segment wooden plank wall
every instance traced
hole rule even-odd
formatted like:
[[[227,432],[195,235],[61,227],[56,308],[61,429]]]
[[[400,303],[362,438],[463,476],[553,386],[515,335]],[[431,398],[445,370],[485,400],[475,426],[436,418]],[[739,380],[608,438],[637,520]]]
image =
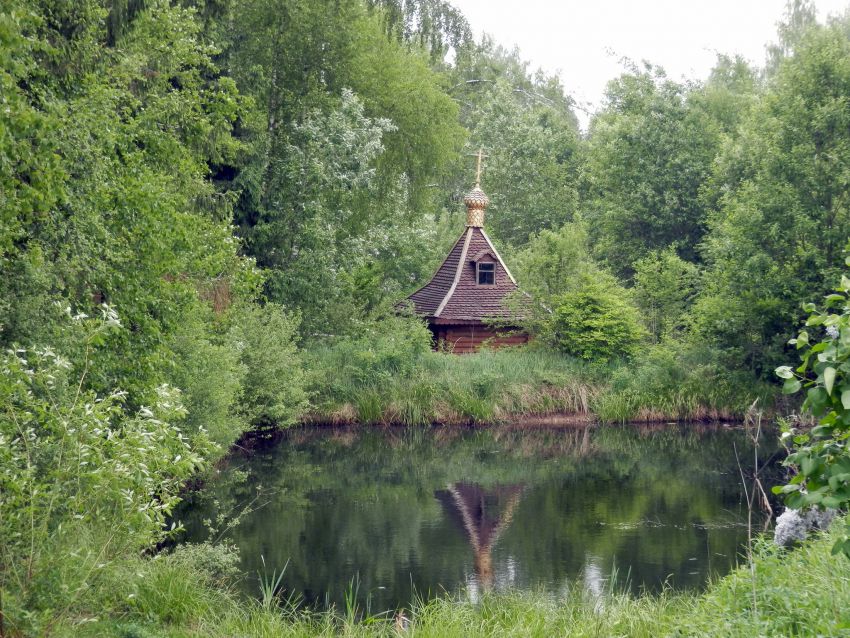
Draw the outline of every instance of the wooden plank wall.
[[[497,348],[510,345],[520,345],[528,342],[528,336],[524,334],[501,335],[497,332],[472,326],[451,326],[437,330],[438,346],[456,354],[466,354],[476,352],[485,342],[489,342],[487,346]]]

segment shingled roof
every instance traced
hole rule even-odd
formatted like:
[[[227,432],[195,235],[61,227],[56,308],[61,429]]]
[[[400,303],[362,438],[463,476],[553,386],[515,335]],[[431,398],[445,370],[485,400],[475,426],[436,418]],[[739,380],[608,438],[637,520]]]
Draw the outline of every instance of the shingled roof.
[[[517,313],[505,304],[506,296],[518,290],[516,282],[483,228],[476,226],[468,226],[459,238],[440,267],[428,283],[407,298],[413,303],[416,313],[437,323],[447,323],[485,320],[495,318],[508,319]],[[477,284],[476,259],[482,259],[495,264],[495,285],[481,285]]]
[[[516,282],[493,244],[483,229],[485,212],[490,200],[480,187],[481,163],[483,153],[479,150],[476,183],[474,187],[463,199],[468,212],[466,228],[430,281],[406,299],[413,304],[416,314],[428,319],[429,324],[452,324],[477,323],[490,319],[508,320],[521,318],[506,298],[519,289]],[[493,264],[494,284],[478,284],[477,263]],[[527,295],[522,301],[528,301]]]

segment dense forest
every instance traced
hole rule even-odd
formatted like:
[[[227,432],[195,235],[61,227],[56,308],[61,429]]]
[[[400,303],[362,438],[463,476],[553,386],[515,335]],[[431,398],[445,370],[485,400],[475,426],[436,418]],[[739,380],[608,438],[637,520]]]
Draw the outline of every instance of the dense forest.
[[[382,402],[393,401],[397,422],[428,422],[434,414],[416,404],[466,382],[451,409],[480,422],[511,411],[487,403],[506,368],[537,374],[549,393],[518,411],[584,410],[623,420],[658,407],[664,414],[737,412],[755,399],[773,401],[774,369],[796,356],[787,342],[806,315],[803,304],[829,294],[842,275],[850,219],[850,16],[818,22],[811,2],[793,0],[761,67],[721,54],[708,79],[678,81],[653,64],[632,62],[608,85],[603,106],[582,132],[568,88],[488,38],[476,42],[464,16],[444,0],[1,0],[0,16],[0,484],[0,636],[66,632],[109,591],[122,558],[154,543],[183,483],[224,452],[245,430],[352,412],[362,422],[387,420]],[[525,327],[536,336],[519,369],[490,354],[483,382],[431,350],[430,335],[419,319],[397,313],[397,302],[427,281],[464,225],[460,199],[472,183],[473,151],[487,153],[482,185],[492,200],[486,227],[537,308]],[[553,393],[578,377],[587,385]]]

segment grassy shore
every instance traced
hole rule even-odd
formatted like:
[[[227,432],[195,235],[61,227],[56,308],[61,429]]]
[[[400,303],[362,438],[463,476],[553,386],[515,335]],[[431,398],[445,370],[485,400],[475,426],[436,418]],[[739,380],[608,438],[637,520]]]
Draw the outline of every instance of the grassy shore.
[[[587,594],[579,585],[568,594],[556,598],[547,594],[493,594],[476,603],[443,598],[420,604],[405,612],[411,624],[401,633],[390,616],[364,618],[354,609],[320,613],[305,613],[271,598],[247,603],[227,587],[228,555],[212,547],[150,559],[139,558],[117,571],[103,574],[94,588],[77,602],[78,610],[53,632],[56,636],[197,637],[361,636],[366,637],[407,635],[438,638],[480,636],[626,636],[633,637],[684,636],[715,636],[722,637],[844,635],[850,630],[850,560],[829,554],[833,539],[828,534],[790,552],[776,550],[766,543],[758,543],[752,570],[746,565],[710,584],[705,593],[668,593],[635,597],[618,591],[616,584],[598,598]]]
[[[769,403],[773,390],[750,379],[743,383],[704,363],[683,361],[656,351],[634,362],[592,364],[548,350],[531,348],[503,349],[462,356],[433,352],[419,353],[415,356],[381,356],[380,351],[365,352],[347,347],[320,346],[307,351],[305,358],[310,369],[312,406],[303,419],[305,423],[406,425],[487,423],[563,414],[579,421],[640,422],[728,420],[741,418],[755,399]]]

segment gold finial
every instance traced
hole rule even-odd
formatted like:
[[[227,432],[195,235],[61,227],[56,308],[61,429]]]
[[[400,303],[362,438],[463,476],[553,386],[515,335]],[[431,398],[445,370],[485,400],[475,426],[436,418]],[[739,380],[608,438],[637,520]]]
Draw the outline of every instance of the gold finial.
[[[480,182],[482,163],[482,159],[486,157],[483,153],[483,149],[479,149],[477,156],[476,183],[474,188],[464,197],[464,202],[467,208],[467,226],[483,227],[484,221],[484,211],[489,203],[489,199],[480,187]]]

